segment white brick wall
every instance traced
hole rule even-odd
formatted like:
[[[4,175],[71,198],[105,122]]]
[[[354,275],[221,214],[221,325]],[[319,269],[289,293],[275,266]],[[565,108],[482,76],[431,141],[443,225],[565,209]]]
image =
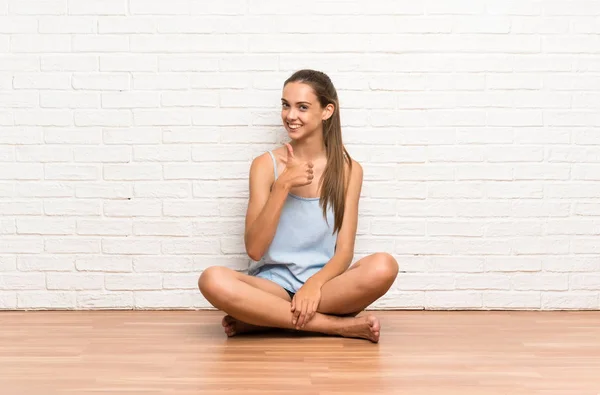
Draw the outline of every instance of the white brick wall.
[[[337,85],[341,99],[344,135],[349,151],[366,169],[355,258],[382,250],[395,254],[402,270],[392,289],[373,308],[448,309],[599,309],[600,301],[600,2],[589,0],[400,1],[396,0],[305,2],[300,6],[272,0],[199,1],[170,0],[0,0],[0,309],[189,308],[209,307],[196,288],[196,278],[206,266],[221,265],[241,270],[246,267],[242,236],[249,164],[252,158],[284,141],[278,113],[282,81],[296,69],[308,67],[327,71]]]

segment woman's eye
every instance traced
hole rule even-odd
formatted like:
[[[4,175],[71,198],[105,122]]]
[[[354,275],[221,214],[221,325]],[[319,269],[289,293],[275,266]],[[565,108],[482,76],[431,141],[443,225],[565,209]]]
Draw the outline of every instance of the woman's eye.
[[[301,110],[305,111],[309,108],[306,106],[301,106],[301,108],[300,106]]]

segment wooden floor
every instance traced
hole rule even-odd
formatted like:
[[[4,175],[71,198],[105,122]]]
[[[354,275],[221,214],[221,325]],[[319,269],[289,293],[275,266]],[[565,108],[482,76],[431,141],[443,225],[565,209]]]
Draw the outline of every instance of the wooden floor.
[[[300,394],[304,395],[359,394],[511,394],[600,394],[600,312],[374,312],[382,322],[382,333],[379,345],[362,340],[287,333],[226,338],[220,325],[222,313],[201,311],[125,311],[33,312],[0,312],[0,395],[101,394],[162,394],[185,395],[218,394]]]

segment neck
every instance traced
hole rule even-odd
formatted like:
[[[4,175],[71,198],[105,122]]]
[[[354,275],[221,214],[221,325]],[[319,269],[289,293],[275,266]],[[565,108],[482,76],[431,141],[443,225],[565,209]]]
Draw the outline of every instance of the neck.
[[[294,151],[294,155],[298,158],[302,160],[311,161],[315,161],[320,159],[326,157],[326,150],[323,138],[322,133],[316,133],[304,139],[290,142]]]

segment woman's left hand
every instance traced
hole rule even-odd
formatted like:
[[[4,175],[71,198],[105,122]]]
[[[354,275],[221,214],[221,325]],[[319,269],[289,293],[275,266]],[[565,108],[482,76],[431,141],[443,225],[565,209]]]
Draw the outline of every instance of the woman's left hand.
[[[313,318],[318,308],[321,297],[321,285],[315,282],[308,280],[298,291],[293,298],[291,304],[292,318],[292,322],[296,327],[296,329],[300,329]]]

